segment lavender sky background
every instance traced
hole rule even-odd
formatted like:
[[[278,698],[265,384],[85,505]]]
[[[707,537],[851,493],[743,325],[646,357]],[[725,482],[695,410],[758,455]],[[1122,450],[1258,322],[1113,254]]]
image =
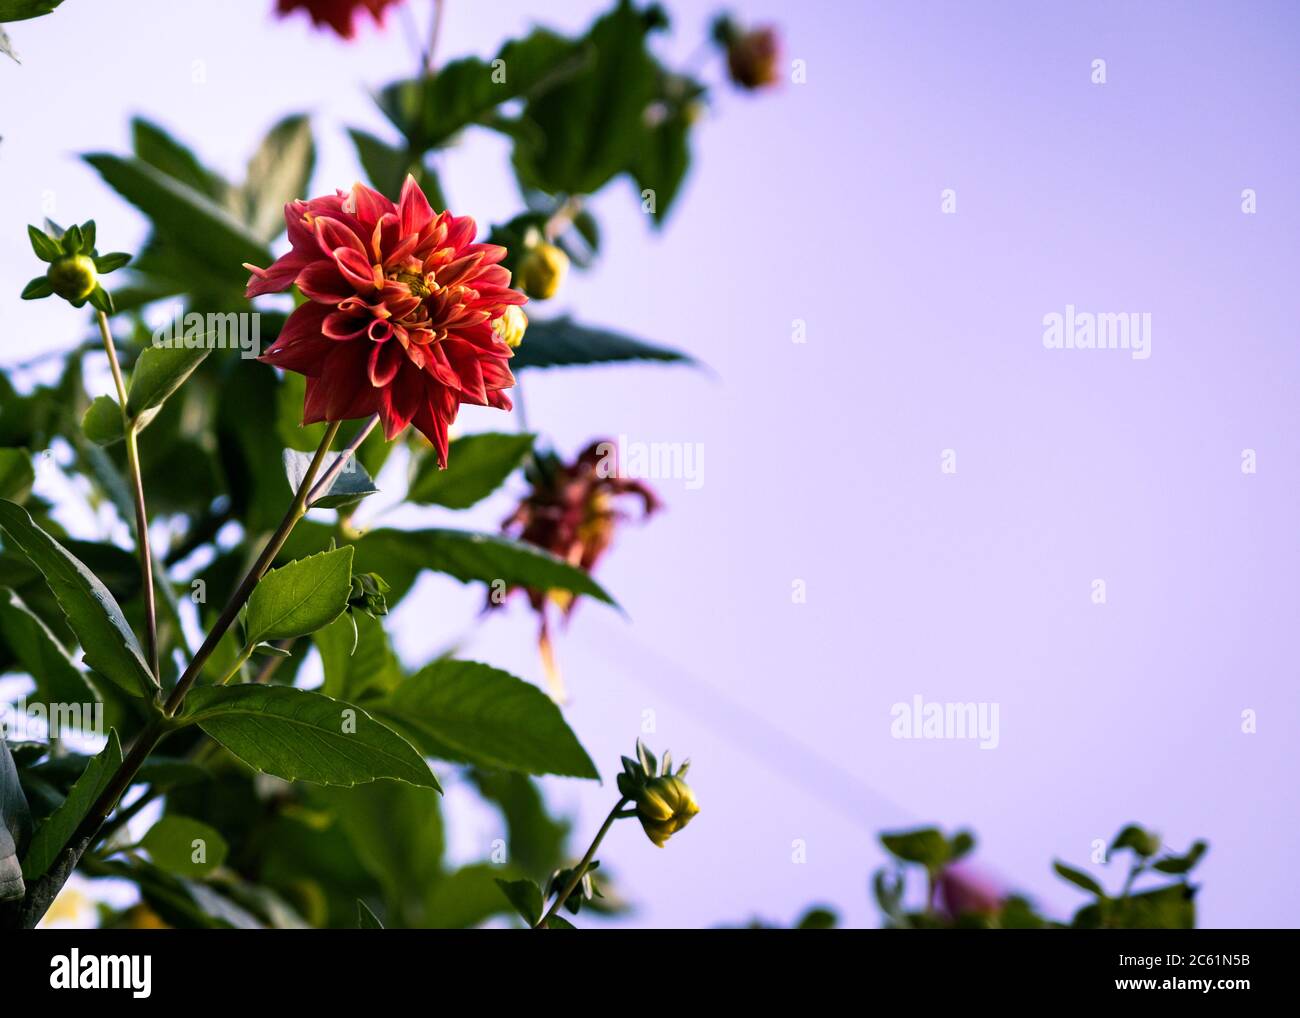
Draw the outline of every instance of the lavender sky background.
[[[733,4],[745,19],[777,22],[808,80],[753,98],[723,86],[716,60],[703,73],[717,88],[689,182],[667,231],[652,235],[625,181],[596,201],[607,247],[595,272],[574,275],[552,309],[691,350],[717,374],[651,366],[524,374],[529,421],[568,454],[599,436],[704,444],[704,486],[659,481],[668,512],[623,534],[600,574],[631,617],[584,604],[558,650],[572,696],[568,719],[608,777],[604,786],[549,779],[548,794],[587,838],[612,800],[615,765],[654,711],[653,747],[691,756],[702,816],[661,852],[631,823],[616,826],[601,854],[639,905],[631,924],[692,926],[762,917],[787,923],[811,902],[833,903],[851,925],[877,924],[868,889],[879,829],[929,822],[976,829],[978,865],[1063,916],[1083,900],[1049,871],[1054,856],[1119,881],[1089,861],[1093,842],[1135,819],[1159,830],[1176,850],[1207,837],[1200,919],[1209,926],[1295,926],[1297,903],[1297,619],[1300,363],[1296,340],[1299,9],[1288,3],[767,3]],[[344,125],[387,129],[365,90],[411,72],[414,61],[400,18],[350,44],[270,16],[271,0],[218,4],[68,2],[55,16],[11,28],[23,67],[0,60],[0,333],[5,364],[72,343],[80,325],[56,302],[20,303],[16,294],[36,270],[23,232],[53,191],[59,219],[97,218],[102,245],[130,250],[144,235],[143,220],[74,157],[83,150],[126,151],[130,114],[155,118],[236,178],[263,131],[283,113],[313,111],[320,150],[313,191],[348,185],[359,175]],[[535,21],[577,31],[604,3],[449,0],[440,58],[491,52]],[[452,207],[489,224],[519,209],[502,141],[480,131],[442,161]],[[398,649],[416,665],[473,625],[480,593],[428,577],[396,616]],[[928,701],[989,701],[1000,705],[1000,745],[892,739],[890,707],[919,693]],[[1150,312],[1153,353],[1044,350],[1042,317],[1069,304],[1091,312]],[[465,653],[539,679],[532,621],[521,605],[475,631]],[[483,858],[499,823],[453,785],[454,856]],[[714,4],[677,0],[665,53],[684,61],[703,38]],[[509,509],[502,496],[455,522],[492,529]],[[486,411],[462,416],[468,430],[514,426]],[[399,508],[385,522],[450,517]],[[957,214],[940,213],[942,189],[956,189]],[[1242,189],[1256,189],[1258,214],[1242,214]],[[1258,473],[1241,472],[1242,449],[1257,450]],[[1107,61],[1107,84],[1090,83],[1093,59]],[[1257,711],[1258,733],[1241,733],[1242,710]],[[942,450],[956,451],[957,474],[940,472]],[[807,604],[791,603],[793,580],[807,582]],[[807,343],[791,342],[792,320],[806,321]],[[1090,599],[1096,578],[1107,582],[1107,604]],[[191,82],[193,61],[206,61],[207,83]]]

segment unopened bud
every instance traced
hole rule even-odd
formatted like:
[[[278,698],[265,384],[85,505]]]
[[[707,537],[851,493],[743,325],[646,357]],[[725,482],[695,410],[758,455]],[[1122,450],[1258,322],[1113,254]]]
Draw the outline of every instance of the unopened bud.
[[[517,348],[523,340],[528,324],[527,316],[518,305],[509,305],[503,314],[492,323],[498,338],[511,348]]]
[[[549,299],[558,292],[569,266],[569,257],[557,246],[543,242],[528,249],[521,258],[518,265],[518,282],[526,294],[537,299]]]
[[[86,300],[94,291],[98,283],[98,274],[93,260],[86,255],[78,254],[59,258],[49,265],[46,275],[55,294],[67,300],[75,302]]]

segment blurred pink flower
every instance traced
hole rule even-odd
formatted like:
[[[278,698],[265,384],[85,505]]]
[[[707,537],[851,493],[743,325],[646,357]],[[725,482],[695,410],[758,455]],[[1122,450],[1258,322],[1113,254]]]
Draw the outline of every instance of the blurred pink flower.
[[[937,883],[940,910],[953,919],[963,915],[988,915],[997,913],[1001,908],[1007,893],[997,882],[970,867],[957,863],[947,867],[940,873]]]

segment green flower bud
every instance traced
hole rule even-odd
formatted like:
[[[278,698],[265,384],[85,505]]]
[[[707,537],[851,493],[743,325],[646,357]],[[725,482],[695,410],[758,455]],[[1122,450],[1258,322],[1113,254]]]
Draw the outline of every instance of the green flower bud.
[[[517,281],[527,295],[537,299],[549,299],[558,292],[569,266],[569,259],[565,252],[555,245],[543,242],[527,249],[518,262]]]
[[[664,847],[670,837],[689,823],[700,811],[689,786],[679,776],[667,774],[647,780],[638,790],[635,801],[637,815],[647,836],[657,847]]]
[[[94,291],[98,283],[98,275],[94,261],[86,255],[78,254],[59,258],[52,263],[47,271],[46,276],[55,294],[71,302],[84,302]]]

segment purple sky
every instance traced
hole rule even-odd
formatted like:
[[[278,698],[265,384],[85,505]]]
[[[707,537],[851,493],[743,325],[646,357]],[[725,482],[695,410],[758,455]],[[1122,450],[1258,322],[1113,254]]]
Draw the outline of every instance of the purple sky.
[[[881,859],[873,832],[923,821],[976,829],[980,865],[1061,915],[1083,899],[1049,872],[1054,856],[1088,868],[1092,844],[1133,819],[1153,825],[1179,850],[1201,835],[1211,842],[1200,901],[1206,926],[1295,925],[1296,783],[1297,441],[1297,48],[1300,11],[1284,3],[768,3],[738,4],[747,18],[777,21],[808,80],[753,99],[720,86],[687,189],[665,234],[651,235],[625,182],[596,201],[608,244],[597,271],[574,277],[553,309],[693,350],[717,375],[648,367],[525,375],[529,420],[567,453],[600,436],[704,444],[704,486],[658,481],[668,512],[622,538],[600,574],[632,619],[586,604],[560,645],[574,727],[609,779],[653,710],[652,746],[690,757],[703,814],[662,852],[629,823],[616,826],[601,855],[641,907],[631,922],[689,926],[762,916],[786,922],[812,901],[834,902],[853,925],[877,923],[866,884]],[[78,326],[55,302],[19,303],[15,295],[36,270],[22,232],[52,192],[58,219],[97,218],[104,245],[129,249],[143,234],[141,219],[73,157],[78,150],[126,150],[129,114],[155,117],[235,177],[264,129],[284,112],[314,111],[321,149],[314,191],[348,185],[358,174],[343,125],[386,128],[365,92],[412,69],[400,19],[350,45],[267,16],[271,0],[207,9],[150,0],[120,8],[71,0],[60,14],[11,29],[25,66],[0,61],[0,93],[32,104],[5,103],[0,148],[0,290],[5,362],[71,342]],[[487,54],[535,19],[576,31],[603,3],[449,2],[441,55]],[[444,182],[454,209],[490,223],[518,210],[501,140],[479,132],[444,160]],[[416,665],[472,625],[480,596],[431,577],[399,614],[398,648]],[[924,700],[997,703],[1000,745],[891,738],[891,705]],[[1043,317],[1066,309],[1151,314],[1151,354],[1043,348]],[[520,606],[476,632],[466,653],[538,678],[532,623]],[[456,858],[484,856],[498,825],[453,787]],[[555,779],[548,794],[590,834],[616,792]],[[680,1],[665,52],[684,60],[702,38],[713,4]],[[509,509],[502,497],[456,522],[492,528]],[[487,411],[463,416],[468,429],[513,427]],[[790,603],[793,580],[807,582],[807,604]],[[1258,214],[1242,214],[1244,188],[1256,190]],[[1242,473],[1242,450],[1256,450],[1258,473]],[[941,192],[956,190],[956,214],[941,213]],[[1257,734],[1241,733],[1244,709],[1257,712]],[[956,452],[956,474],[940,471],[944,449]],[[1090,81],[1096,58],[1106,60],[1106,84]],[[806,322],[807,343],[791,342],[793,320]],[[1106,581],[1106,604],[1093,604],[1093,580]],[[205,61],[207,83],[192,84],[193,61]]]

